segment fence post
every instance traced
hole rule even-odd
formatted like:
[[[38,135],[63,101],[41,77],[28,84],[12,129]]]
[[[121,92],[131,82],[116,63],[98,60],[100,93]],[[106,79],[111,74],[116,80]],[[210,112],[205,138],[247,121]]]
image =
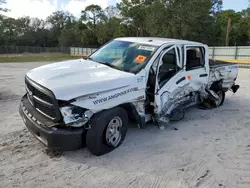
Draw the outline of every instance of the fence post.
[[[238,53],[238,48],[239,47],[235,46],[235,56],[234,58],[236,61]]]
[[[6,50],[7,58],[8,56],[8,49],[7,45],[5,46]]]
[[[214,59],[215,53],[215,47],[213,47],[212,52],[212,59]]]

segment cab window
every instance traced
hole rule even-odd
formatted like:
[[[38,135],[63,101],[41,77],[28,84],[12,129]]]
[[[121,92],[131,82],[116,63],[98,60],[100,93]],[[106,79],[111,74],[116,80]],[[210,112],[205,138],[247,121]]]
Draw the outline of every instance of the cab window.
[[[203,47],[189,47],[191,48],[187,48],[186,55],[186,70],[188,70],[204,67],[205,60],[204,56],[205,58],[205,51]]]

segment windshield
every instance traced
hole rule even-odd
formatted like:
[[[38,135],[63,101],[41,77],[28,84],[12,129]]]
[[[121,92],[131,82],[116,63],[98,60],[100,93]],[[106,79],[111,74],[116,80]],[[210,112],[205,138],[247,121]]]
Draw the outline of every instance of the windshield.
[[[123,71],[135,73],[139,71],[144,67],[151,57],[156,50],[157,46],[141,44],[132,42],[125,41],[113,40],[102,47],[90,56],[89,59],[90,59],[97,62],[105,64],[109,66]]]

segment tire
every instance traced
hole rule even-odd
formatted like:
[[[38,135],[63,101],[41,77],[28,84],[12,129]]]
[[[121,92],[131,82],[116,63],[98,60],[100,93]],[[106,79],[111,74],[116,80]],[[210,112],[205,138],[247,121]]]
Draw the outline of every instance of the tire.
[[[214,91],[216,92],[216,93],[219,97],[219,102],[216,102],[215,100],[215,106],[216,108],[221,106],[224,104],[225,96],[225,92],[223,90]]]
[[[125,138],[127,132],[128,122],[128,117],[127,113],[123,108],[119,107],[115,107],[115,108],[108,110],[103,111],[94,115],[90,121],[91,129],[88,130],[86,137],[86,144],[89,151],[93,154],[97,156],[101,156],[102,155],[110,152],[119,147],[123,142]],[[115,121],[120,121],[121,119],[121,125],[115,132],[119,131],[120,133],[119,140],[117,139],[115,145],[112,145],[113,143],[111,139],[112,144],[107,141],[110,139],[107,139],[107,134],[109,135],[110,132],[106,130],[114,130],[113,128],[115,127],[113,121],[117,124],[120,124]],[[110,125],[111,125],[112,129],[109,129]],[[111,122],[112,119],[112,124]]]

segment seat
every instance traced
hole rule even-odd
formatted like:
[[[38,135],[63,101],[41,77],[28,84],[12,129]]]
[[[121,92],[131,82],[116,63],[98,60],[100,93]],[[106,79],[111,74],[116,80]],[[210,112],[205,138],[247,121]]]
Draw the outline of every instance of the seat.
[[[166,80],[169,80],[176,72],[176,56],[175,54],[167,53],[163,56],[162,60],[163,62],[163,63],[160,68],[159,75],[159,79],[160,83]]]
[[[187,69],[192,69],[190,68],[196,67],[201,65],[200,63],[200,59],[198,58],[197,57],[196,51],[194,50],[187,50],[187,60],[186,65]]]

